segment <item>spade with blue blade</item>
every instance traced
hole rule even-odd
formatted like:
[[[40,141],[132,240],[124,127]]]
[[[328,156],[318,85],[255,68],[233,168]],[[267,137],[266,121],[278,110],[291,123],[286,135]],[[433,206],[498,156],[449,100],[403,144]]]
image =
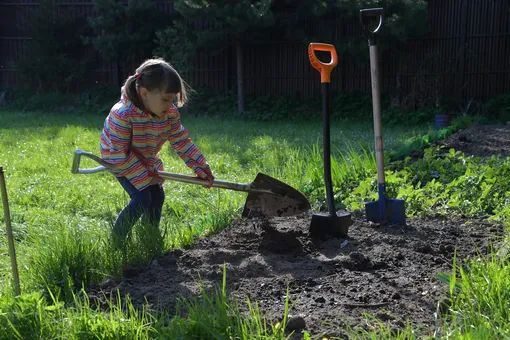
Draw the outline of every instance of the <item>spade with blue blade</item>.
[[[378,179],[378,200],[365,203],[366,217],[368,221],[382,223],[406,224],[405,203],[403,199],[387,199],[384,169],[384,158],[382,134],[381,113],[381,98],[380,94],[378,58],[376,36],[383,24],[383,8],[373,8],[360,10],[360,20],[364,34],[368,40],[370,57],[373,111],[376,159]],[[369,29],[367,21],[374,18],[379,21],[375,29]]]

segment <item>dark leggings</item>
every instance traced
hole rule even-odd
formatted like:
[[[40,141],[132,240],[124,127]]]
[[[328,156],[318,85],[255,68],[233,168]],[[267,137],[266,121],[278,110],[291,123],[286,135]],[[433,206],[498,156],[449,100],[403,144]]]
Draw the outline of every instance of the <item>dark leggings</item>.
[[[141,191],[137,190],[126,177],[117,177],[118,180],[130,197],[130,203],[122,210],[117,219],[114,226],[114,234],[119,237],[124,238],[132,228],[135,222],[142,216],[142,223],[146,223],[158,229],[160,222],[163,204],[165,196],[162,186],[158,185],[152,185]]]

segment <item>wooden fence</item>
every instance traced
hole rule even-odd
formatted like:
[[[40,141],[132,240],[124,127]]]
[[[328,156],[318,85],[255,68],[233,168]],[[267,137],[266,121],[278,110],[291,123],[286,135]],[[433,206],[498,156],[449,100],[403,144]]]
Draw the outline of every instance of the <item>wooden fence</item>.
[[[420,97],[434,96],[435,89],[441,95],[455,95],[463,98],[486,99],[499,93],[510,93],[510,0],[428,0],[428,11],[431,31],[427,36],[414,39],[408,42],[399,57],[388,54],[381,55],[381,72],[384,91],[401,92],[403,101],[407,97],[419,102]],[[268,41],[267,45],[247,47],[244,52],[245,60],[245,93],[256,95],[273,94],[277,95],[296,94],[304,98],[320,95],[319,75],[309,64],[307,53],[307,44],[286,43],[277,45]],[[30,38],[27,30],[32,8],[38,6],[36,0],[1,0],[0,5],[0,86],[13,86],[21,81],[12,66],[12,62],[26,53]],[[187,80],[193,88],[208,88],[218,93],[234,90],[236,82],[236,70],[234,48],[226,48],[221,54],[214,56],[198,53],[193,63],[194,67]],[[332,75],[332,90],[342,92],[370,92],[370,75],[368,63],[350,58],[342,58],[342,51],[337,51],[342,59]],[[134,70],[126,69],[119,75],[116,65],[102,60],[90,74],[90,81],[101,84],[116,84]],[[364,39],[358,20],[335,24],[336,29],[332,36],[350,39]],[[70,8],[81,16],[95,16],[91,0],[56,0],[58,6]],[[173,11],[173,0],[157,0],[156,4],[159,10],[168,13]]]

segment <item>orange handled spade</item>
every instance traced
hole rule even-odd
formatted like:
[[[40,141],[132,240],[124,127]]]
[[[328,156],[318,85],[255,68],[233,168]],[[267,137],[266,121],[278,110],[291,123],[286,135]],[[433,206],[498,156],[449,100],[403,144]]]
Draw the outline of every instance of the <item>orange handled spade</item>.
[[[337,53],[333,45],[321,43],[310,43],[308,49],[308,53],[311,65],[320,72],[321,78],[323,105],[322,103],[323,115],[323,149],[324,177],[328,209],[328,214],[323,214],[317,213],[312,215],[312,219],[310,227],[310,232],[312,236],[323,237],[327,235],[331,235],[341,237],[346,237],[348,233],[348,229],[352,222],[350,214],[342,214],[338,215],[336,212],[332,186],[331,171],[330,138],[330,96],[329,89],[331,77],[331,72],[338,63]],[[330,63],[322,63],[316,56],[315,51],[324,51],[330,53],[331,59]]]

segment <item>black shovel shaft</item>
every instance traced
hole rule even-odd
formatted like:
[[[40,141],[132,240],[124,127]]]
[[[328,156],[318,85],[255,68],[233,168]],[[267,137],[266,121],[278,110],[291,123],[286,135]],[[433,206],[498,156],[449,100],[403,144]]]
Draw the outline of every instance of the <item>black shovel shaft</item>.
[[[328,207],[330,215],[333,215],[335,212],[335,208],[332,184],[331,169],[331,162],[330,139],[330,103],[329,82],[322,82],[322,94],[323,102],[322,106],[323,110],[323,140],[324,174]]]
[[[320,43],[310,43],[308,51],[310,61],[312,66],[320,72],[321,76],[323,106],[323,149],[324,177],[328,207],[330,217],[336,216],[331,174],[331,163],[330,140],[330,96],[329,89],[331,72],[338,62],[336,50],[333,45]],[[331,56],[331,61],[326,64],[317,59],[315,52],[316,50],[329,52]]]

